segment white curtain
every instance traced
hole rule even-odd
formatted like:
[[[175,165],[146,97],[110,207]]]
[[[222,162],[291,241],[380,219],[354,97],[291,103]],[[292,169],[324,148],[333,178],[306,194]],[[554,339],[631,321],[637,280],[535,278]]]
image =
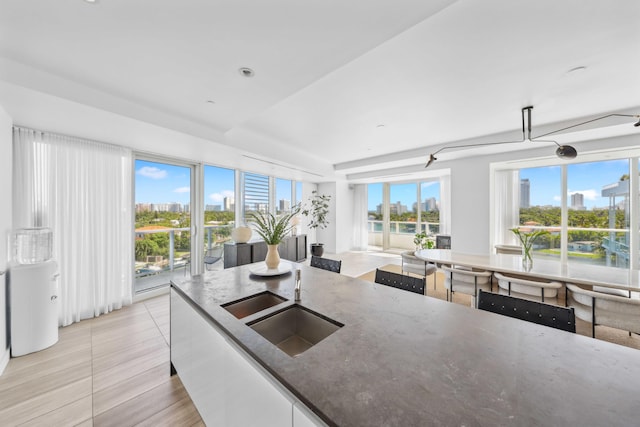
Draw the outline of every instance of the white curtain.
[[[366,184],[353,184],[353,199],[354,203],[353,208],[353,250],[367,251],[368,246],[368,188]]]
[[[450,225],[451,221],[451,180],[450,175],[444,175],[439,177],[440,187],[440,201],[439,234],[450,235],[451,231]]]
[[[494,180],[495,184],[494,195],[495,200],[494,207],[494,244],[519,244],[514,234],[508,230],[517,226],[519,222],[519,172],[516,170],[500,170],[495,172],[495,176]]]
[[[59,267],[59,324],[63,326],[117,309],[132,303],[132,246],[133,234],[132,199],[132,153],[126,148],[22,128],[14,127],[14,174],[13,209],[14,227],[47,227],[52,229],[54,245],[53,253]]]

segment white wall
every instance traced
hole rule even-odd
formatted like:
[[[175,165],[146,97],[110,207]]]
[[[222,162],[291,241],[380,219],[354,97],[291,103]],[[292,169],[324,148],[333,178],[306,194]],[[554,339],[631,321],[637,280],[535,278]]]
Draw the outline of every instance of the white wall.
[[[8,236],[12,226],[11,214],[12,210],[11,206],[12,200],[12,119],[0,105],[0,199],[4,204],[4,208],[0,210],[0,271],[6,271],[8,262],[7,244]],[[7,274],[5,273],[0,278],[0,373],[1,375],[8,362],[10,356],[7,327],[8,306],[6,298],[6,290],[7,286],[6,281]]]
[[[318,176],[306,174],[301,171],[246,157],[246,153],[223,144],[190,135],[50,95],[8,83],[0,79],[0,98],[6,111],[12,118],[15,125],[129,147],[136,151],[160,155],[184,160],[188,162],[198,163],[202,162],[210,164],[233,168],[300,181],[314,181]]]

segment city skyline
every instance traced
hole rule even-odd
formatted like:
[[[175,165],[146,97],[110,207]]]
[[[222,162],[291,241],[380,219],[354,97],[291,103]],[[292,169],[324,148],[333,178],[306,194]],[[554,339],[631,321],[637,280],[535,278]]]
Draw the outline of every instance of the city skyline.
[[[189,167],[143,160],[136,160],[135,169],[135,204],[152,204],[159,205],[164,204],[179,203],[184,206],[189,205],[191,192],[190,177],[191,171]],[[225,198],[235,200],[235,171],[231,169],[204,165],[204,190],[205,194],[204,205],[209,206],[219,205],[223,211]],[[279,206],[281,200],[289,202],[290,207],[292,203],[291,180],[276,178],[275,182],[276,198],[276,205]],[[301,193],[301,187],[296,190]]]

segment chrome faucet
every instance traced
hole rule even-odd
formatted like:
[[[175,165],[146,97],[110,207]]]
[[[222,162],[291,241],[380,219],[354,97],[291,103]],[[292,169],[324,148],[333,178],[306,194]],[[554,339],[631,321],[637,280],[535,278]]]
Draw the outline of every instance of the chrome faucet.
[[[297,268],[295,276],[295,281],[294,300],[298,303],[301,299],[301,270]]]

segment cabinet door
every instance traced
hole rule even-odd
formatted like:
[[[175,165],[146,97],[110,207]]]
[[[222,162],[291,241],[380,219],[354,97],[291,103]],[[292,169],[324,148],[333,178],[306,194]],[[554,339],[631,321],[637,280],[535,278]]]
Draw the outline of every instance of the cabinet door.
[[[191,383],[191,387],[188,391],[193,403],[198,409],[205,424],[210,426],[225,425],[226,412],[225,405],[225,356],[228,346],[225,340],[213,327],[208,321],[196,313],[192,325],[192,340],[191,344],[193,355],[192,367],[193,379]]]
[[[262,241],[258,242],[252,243],[252,262],[256,262],[263,261],[265,260],[268,248],[267,245],[264,241]]]
[[[191,318],[193,309],[171,288],[170,311],[171,320],[170,325],[170,341],[171,361],[186,389],[190,380],[191,358]]]
[[[244,427],[248,426],[275,427],[288,426],[292,425],[292,402],[288,399],[260,372],[235,349],[231,344],[227,343],[228,349],[225,360],[226,388],[226,398],[227,417],[225,426],[231,426]]]

